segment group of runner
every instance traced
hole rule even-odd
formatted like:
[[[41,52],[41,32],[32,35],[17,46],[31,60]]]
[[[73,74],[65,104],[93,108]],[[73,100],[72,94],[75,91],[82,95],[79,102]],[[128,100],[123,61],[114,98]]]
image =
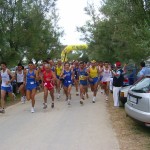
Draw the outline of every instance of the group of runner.
[[[90,62],[82,62],[77,61],[69,62],[62,63],[59,59],[55,64],[53,60],[44,60],[41,65],[37,67],[33,62],[28,62],[28,69],[25,69],[22,64],[18,64],[16,71],[13,75],[7,67],[7,64],[4,62],[1,63],[1,72],[0,76],[2,81],[1,88],[1,108],[0,113],[5,113],[5,99],[7,92],[13,100],[15,96],[12,91],[11,81],[16,80],[18,90],[21,94],[21,101],[23,104],[27,100],[31,100],[31,112],[34,113],[35,111],[34,106],[35,108],[35,98],[37,87],[41,87],[44,93],[43,100],[43,109],[47,109],[47,102],[48,92],[49,92],[52,100],[51,107],[54,108],[55,90],[57,94],[57,99],[61,98],[60,92],[62,87],[66,98],[67,104],[70,105],[71,103],[71,94],[72,86],[74,86],[76,91],[76,96],[80,95],[80,104],[83,105],[85,97],[89,99],[88,90],[89,86],[93,93],[92,102],[95,103],[96,99],[97,92],[99,87],[104,90],[104,94],[106,95],[106,100],[108,100],[110,78],[112,77],[111,65],[107,62],[97,62],[94,60]]]

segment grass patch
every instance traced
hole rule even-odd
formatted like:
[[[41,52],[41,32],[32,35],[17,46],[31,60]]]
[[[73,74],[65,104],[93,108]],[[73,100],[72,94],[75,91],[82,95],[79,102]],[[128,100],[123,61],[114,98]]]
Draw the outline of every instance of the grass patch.
[[[20,102],[21,96],[20,94],[15,94],[16,96],[16,100],[11,100],[11,98],[7,95],[5,99],[5,103],[6,107],[13,105],[19,102]]]

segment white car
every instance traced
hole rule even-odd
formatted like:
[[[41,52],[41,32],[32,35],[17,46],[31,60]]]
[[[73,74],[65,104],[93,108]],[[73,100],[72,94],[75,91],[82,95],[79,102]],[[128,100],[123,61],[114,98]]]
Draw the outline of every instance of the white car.
[[[146,126],[150,126],[150,76],[146,76],[148,77],[145,77],[141,80],[132,86],[129,90],[127,98],[127,101],[125,105],[125,110],[128,116],[129,116],[139,121],[144,122]]]

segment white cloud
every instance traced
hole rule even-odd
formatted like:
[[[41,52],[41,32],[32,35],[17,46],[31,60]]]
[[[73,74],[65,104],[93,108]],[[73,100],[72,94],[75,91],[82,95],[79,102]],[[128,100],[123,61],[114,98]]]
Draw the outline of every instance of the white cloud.
[[[80,33],[77,32],[76,29],[77,26],[81,26],[85,24],[86,20],[88,20],[88,16],[85,14],[84,9],[87,5],[87,0],[58,0],[57,5],[58,11],[59,9],[59,14],[60,18],[59,25],[64,28],[65,35],[64,36],[61,40],[62,43],[67,45],[72,44],[79,44],[84,43],[78,39],[80,39]],[[91,1],[97,5],[99,5],[100,1],[101,0],[93,0]]]

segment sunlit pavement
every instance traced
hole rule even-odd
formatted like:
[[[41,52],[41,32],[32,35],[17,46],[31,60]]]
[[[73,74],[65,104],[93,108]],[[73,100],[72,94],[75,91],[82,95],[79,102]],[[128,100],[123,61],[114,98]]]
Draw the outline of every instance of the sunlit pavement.
[[[36,102],[35,113],[30,112],[31,105],[29,101],[25,104],[21,104],[21,102],[15,105],[8,107],[5,114],[0,114],[0,150],[62,150],[118,150],[119,148],[118,142],[115,133],[109,120],[109,115],[106,108],[106,103],[103,95],[98,93],[96,104],[92,103],[92,93],[89,93],[90,97],[84,101],[84,105],[82,107],[79,102],[79,96],[76,96],[73,89],[72,95],[71,106],[68,106],[65,100],[65,96],[61,93],[61,99],[59,100],[55,99],[55,107],[53,110],[50,106],[50,97],[48,97],[48,106],[47,110],[43,110],[43,93],[37,94],[36,98]]]

